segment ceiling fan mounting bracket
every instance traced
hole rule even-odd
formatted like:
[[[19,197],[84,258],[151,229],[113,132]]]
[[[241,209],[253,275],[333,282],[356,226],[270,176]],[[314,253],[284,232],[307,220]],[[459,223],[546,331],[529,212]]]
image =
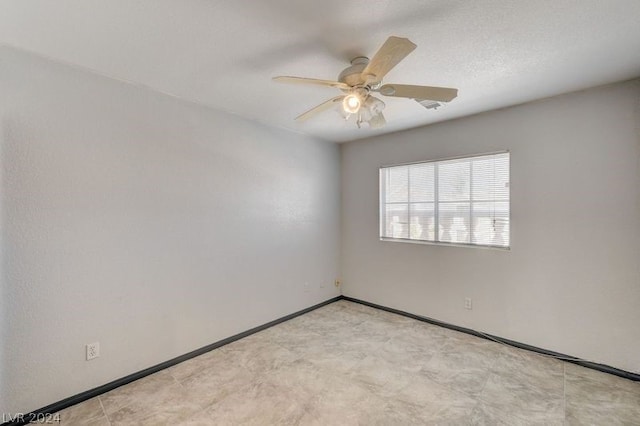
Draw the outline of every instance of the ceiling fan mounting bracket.
[[[368,57],[362,56],[358,56],[356,57],[355,57],[350,61],[351,65],[355,65],[362,64],[367,65],[369,62],[370,61]]]

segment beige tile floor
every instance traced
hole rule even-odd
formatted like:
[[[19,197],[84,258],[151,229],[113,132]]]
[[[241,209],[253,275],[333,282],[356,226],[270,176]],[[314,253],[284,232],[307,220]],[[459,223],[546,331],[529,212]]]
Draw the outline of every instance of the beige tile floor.
[[[60,413],[62,425],[234,425],[238,424],[349,425],[640,425],[640,383],[631,381],[350,302],[339,301],[64,410]]]

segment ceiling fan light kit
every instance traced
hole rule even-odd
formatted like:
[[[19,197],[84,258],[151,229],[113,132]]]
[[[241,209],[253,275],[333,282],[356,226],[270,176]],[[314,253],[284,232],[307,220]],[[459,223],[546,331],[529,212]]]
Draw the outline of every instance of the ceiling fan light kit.
[[[371,128],[379,128],[385,125],[386,121],[382,112],[386,103],[371,95],[373,91],[384,96],[414,99],[427,109],[437,109],[444,102],[449,102],[457,96],[457,89],[453,88],[392,84],[382,85],[382,80],[386,74],[415,49],[416,45],[406,38],[391,36],[386,41],[371,59],[361,56],[352,59],[351,64],[340,73],[337,81],[287,76],[274,77],[273,81],[295,84],[311,84],[337,88],[346,94],[332,98],[296,117],[296,121],[302,122],[321,112],[338,106],[342,116],[347,120],[354,114],[356,118],[356,124],[360,128],[362,123],[368,123]]]
[[[343,109],[347,112],[351,114],[356,113],[359,111],[361,104],[359,97],[353,94],[344,97],[342,104],[343,104]]]

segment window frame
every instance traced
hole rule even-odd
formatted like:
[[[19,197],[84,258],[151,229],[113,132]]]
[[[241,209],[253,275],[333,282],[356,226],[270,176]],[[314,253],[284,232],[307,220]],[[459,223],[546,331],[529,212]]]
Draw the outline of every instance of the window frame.
[[[502,250],[510,250],[512,245],[511,222],[511,152],[508,150],[495,151],[425,160],[383,165],[379,166],[378,171],[379,180],[378,195],[378,212],[379,240],[387,242],[396,242],[429,245],[461,247],[487,249]],[[439,235],[439,204],[454,203],[458,201],[439,201],[438,181],[439,179],[437,165],[434,171],[434,241],[397,237],[388,237],[383,235],[386,225],[386,206],[390,204],[405,204],[409,213],[411,210],[411,204],[423,204],[426,202],[411,202],[409,198],[406,202],[395,202],[388,203],[383,201],[383,170],[394,167],[408,166],[420,164],[438,163],[450,161],[495,155],[508,154],[508,174],[509,178],[508,185],[508,221],[506,229],[509,240],[506,246],[498,245],[458,242],[438,241]],[[474,202],[482,202],[473,199],[473,190],[469,196],[470,213],[473,211],[472,206]],[[471,170],[469,186],[473,188],[473,173]],[[410,178],[408,178],[409,191],[411,191],[410,182]],[[469,240],[472,240],[471,234]]]

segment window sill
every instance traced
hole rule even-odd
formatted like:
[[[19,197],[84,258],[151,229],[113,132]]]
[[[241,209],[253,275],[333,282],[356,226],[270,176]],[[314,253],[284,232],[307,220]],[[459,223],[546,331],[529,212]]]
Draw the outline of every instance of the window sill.
[[[380,241],[391,242],[407,243],[423,245],[447,246],[454,247],[473,248],[486,249],[490,249],[504,251],[510,251],[510,246],[503,246],[481,245],[477,244],[455,243],[433,241],[417,240],[400,238],[380,237]]]

